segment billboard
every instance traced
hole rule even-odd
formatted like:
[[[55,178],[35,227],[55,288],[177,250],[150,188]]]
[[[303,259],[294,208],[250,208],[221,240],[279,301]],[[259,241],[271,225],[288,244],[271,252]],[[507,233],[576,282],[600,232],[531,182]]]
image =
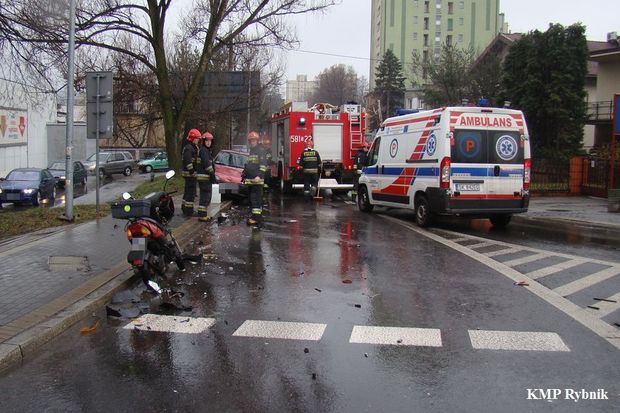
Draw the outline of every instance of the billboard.
[[[27,145],[28,141],[28,114],[27,110],[11,108],[0,107],[0,146],[6,146]]]
[[[233,111],[242,112],[247,111],[249,105],[251,110],[256,110],[259,105],[260,101],[261,84],[260,79],[260,72],[256,71],[230,71],[226,72],[206,72],[202,83],[200,95],[201,95],[202,110],[209,112],[224,112]]]

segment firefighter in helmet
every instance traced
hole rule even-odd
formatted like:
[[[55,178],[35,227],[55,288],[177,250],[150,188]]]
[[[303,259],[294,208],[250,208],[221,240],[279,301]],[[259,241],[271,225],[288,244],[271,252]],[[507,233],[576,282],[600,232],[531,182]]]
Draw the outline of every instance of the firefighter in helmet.
[[[251,210],[251,214],[247,222],[250,225],[260,225],[262,221],[262,197],[264,181],[264,176],[267,169],[264,150],[259,145],[259,137],[258,132],[250,131],[247,138],[249,149],[249,154],[242,175],[243,182],[248,186],[248,190]]]
[[[182,151],[182,175],[185,181],[184,192],[182,203],[182,211],[185,216],[192,216],[194,211],[194,200],[196,196],[196,169],[198,161],[198,144],[201,137],[200,131],[196,129],[191,129],[187,135],[185,144]]]
[[[269,135],[265,135],[262,139],[262,145],[265,157],[265,161],[267,168],[264,178],[264,184],[263,189],[265,196],[269,191],[272,180],[271,172],[271,168],[273,164],[273,158],[271,150],[271,141]]]
[[[354,159],[354,163],[353,168],[355,173],[354,178],[354,188],[352,192],[352,197],[354,202],[356,200],[358,187],[359,183],[359,179],[362,172],[363,167],[367,165],[367,159],[368,155],[369,145],[365,140],[361,147],[357,152]]]
[[[210,218],[207,213],[212,196],[212,185],[215,181],[215,175],[214,164],[211,149],[213,139],[213,135],[207,131],[202,134],[202,145],[199,146],[198,157],[198,163],[196,171],[196,177],[198,182],[199,192],[199,203],[198,210],[199,220],[205,222],[209,220]]]
[[[310,197],[312,192],[316,190],[320,174],[321,160],[319,153],[314,148],[314,144],[311,136],[307,141],[306,146],[297,162],[302,169],[304,180],[304,197]]]

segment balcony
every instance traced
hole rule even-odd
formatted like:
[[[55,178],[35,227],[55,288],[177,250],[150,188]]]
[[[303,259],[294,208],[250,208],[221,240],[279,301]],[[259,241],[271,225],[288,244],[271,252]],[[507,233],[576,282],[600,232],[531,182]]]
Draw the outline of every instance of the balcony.
[[[592,124],[607,123],[612,121],[613,115],[613,101],[601,101],[599,102],[589,102],[587,105],[587,124]]]

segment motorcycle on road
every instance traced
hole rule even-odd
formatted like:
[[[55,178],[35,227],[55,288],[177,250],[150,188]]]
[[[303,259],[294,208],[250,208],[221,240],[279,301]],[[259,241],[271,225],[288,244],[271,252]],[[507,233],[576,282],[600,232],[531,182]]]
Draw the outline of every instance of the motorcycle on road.
[[[112,214],[113,218],[128,220],[125,229],[131,246],[127,259],[136,274],[140,276],[147,287],[158,293],[162,291],[154,280],[158,277],[164,278],[170,262],[174,262],[181,271],[185,270],[184,258],[179,245],[167,225],[174,215],[174,203],[171,195],[176,191],[166,193],[166,186],[169,180],[176,174],[173,170],[167,172],[163,190],[149,194],[142,199],[133,199],[128,192],[123,194],[123,200],[112,204]]]

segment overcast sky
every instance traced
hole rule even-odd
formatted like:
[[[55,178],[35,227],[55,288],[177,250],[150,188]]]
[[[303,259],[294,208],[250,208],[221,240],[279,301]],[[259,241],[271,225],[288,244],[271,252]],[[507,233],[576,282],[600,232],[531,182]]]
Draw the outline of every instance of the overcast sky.
[[[300,41],[299,51],[286,52],[286,78],[294,79],[297,74],[307,74],[310,81],[326,68],[339,63],[353,66],[358,74],[368,78],[370,65],[370,0],[341,0],[341,4],[331,7],[324,15],[298,16],[294,19]],[[620,33],[620,9],[618,0],[500,0],[500,12],[504,13],[511,32],[526,32],[537,29],[543,31],[547,28],[550,22],[568,25],[579,21],[586,26],[586,36],[588,40],[606,41],[606,33],[615,31]],[[341,56],[330,56],[325,54],[332,54]],[[308,52],[319,52],[324,54]]]

